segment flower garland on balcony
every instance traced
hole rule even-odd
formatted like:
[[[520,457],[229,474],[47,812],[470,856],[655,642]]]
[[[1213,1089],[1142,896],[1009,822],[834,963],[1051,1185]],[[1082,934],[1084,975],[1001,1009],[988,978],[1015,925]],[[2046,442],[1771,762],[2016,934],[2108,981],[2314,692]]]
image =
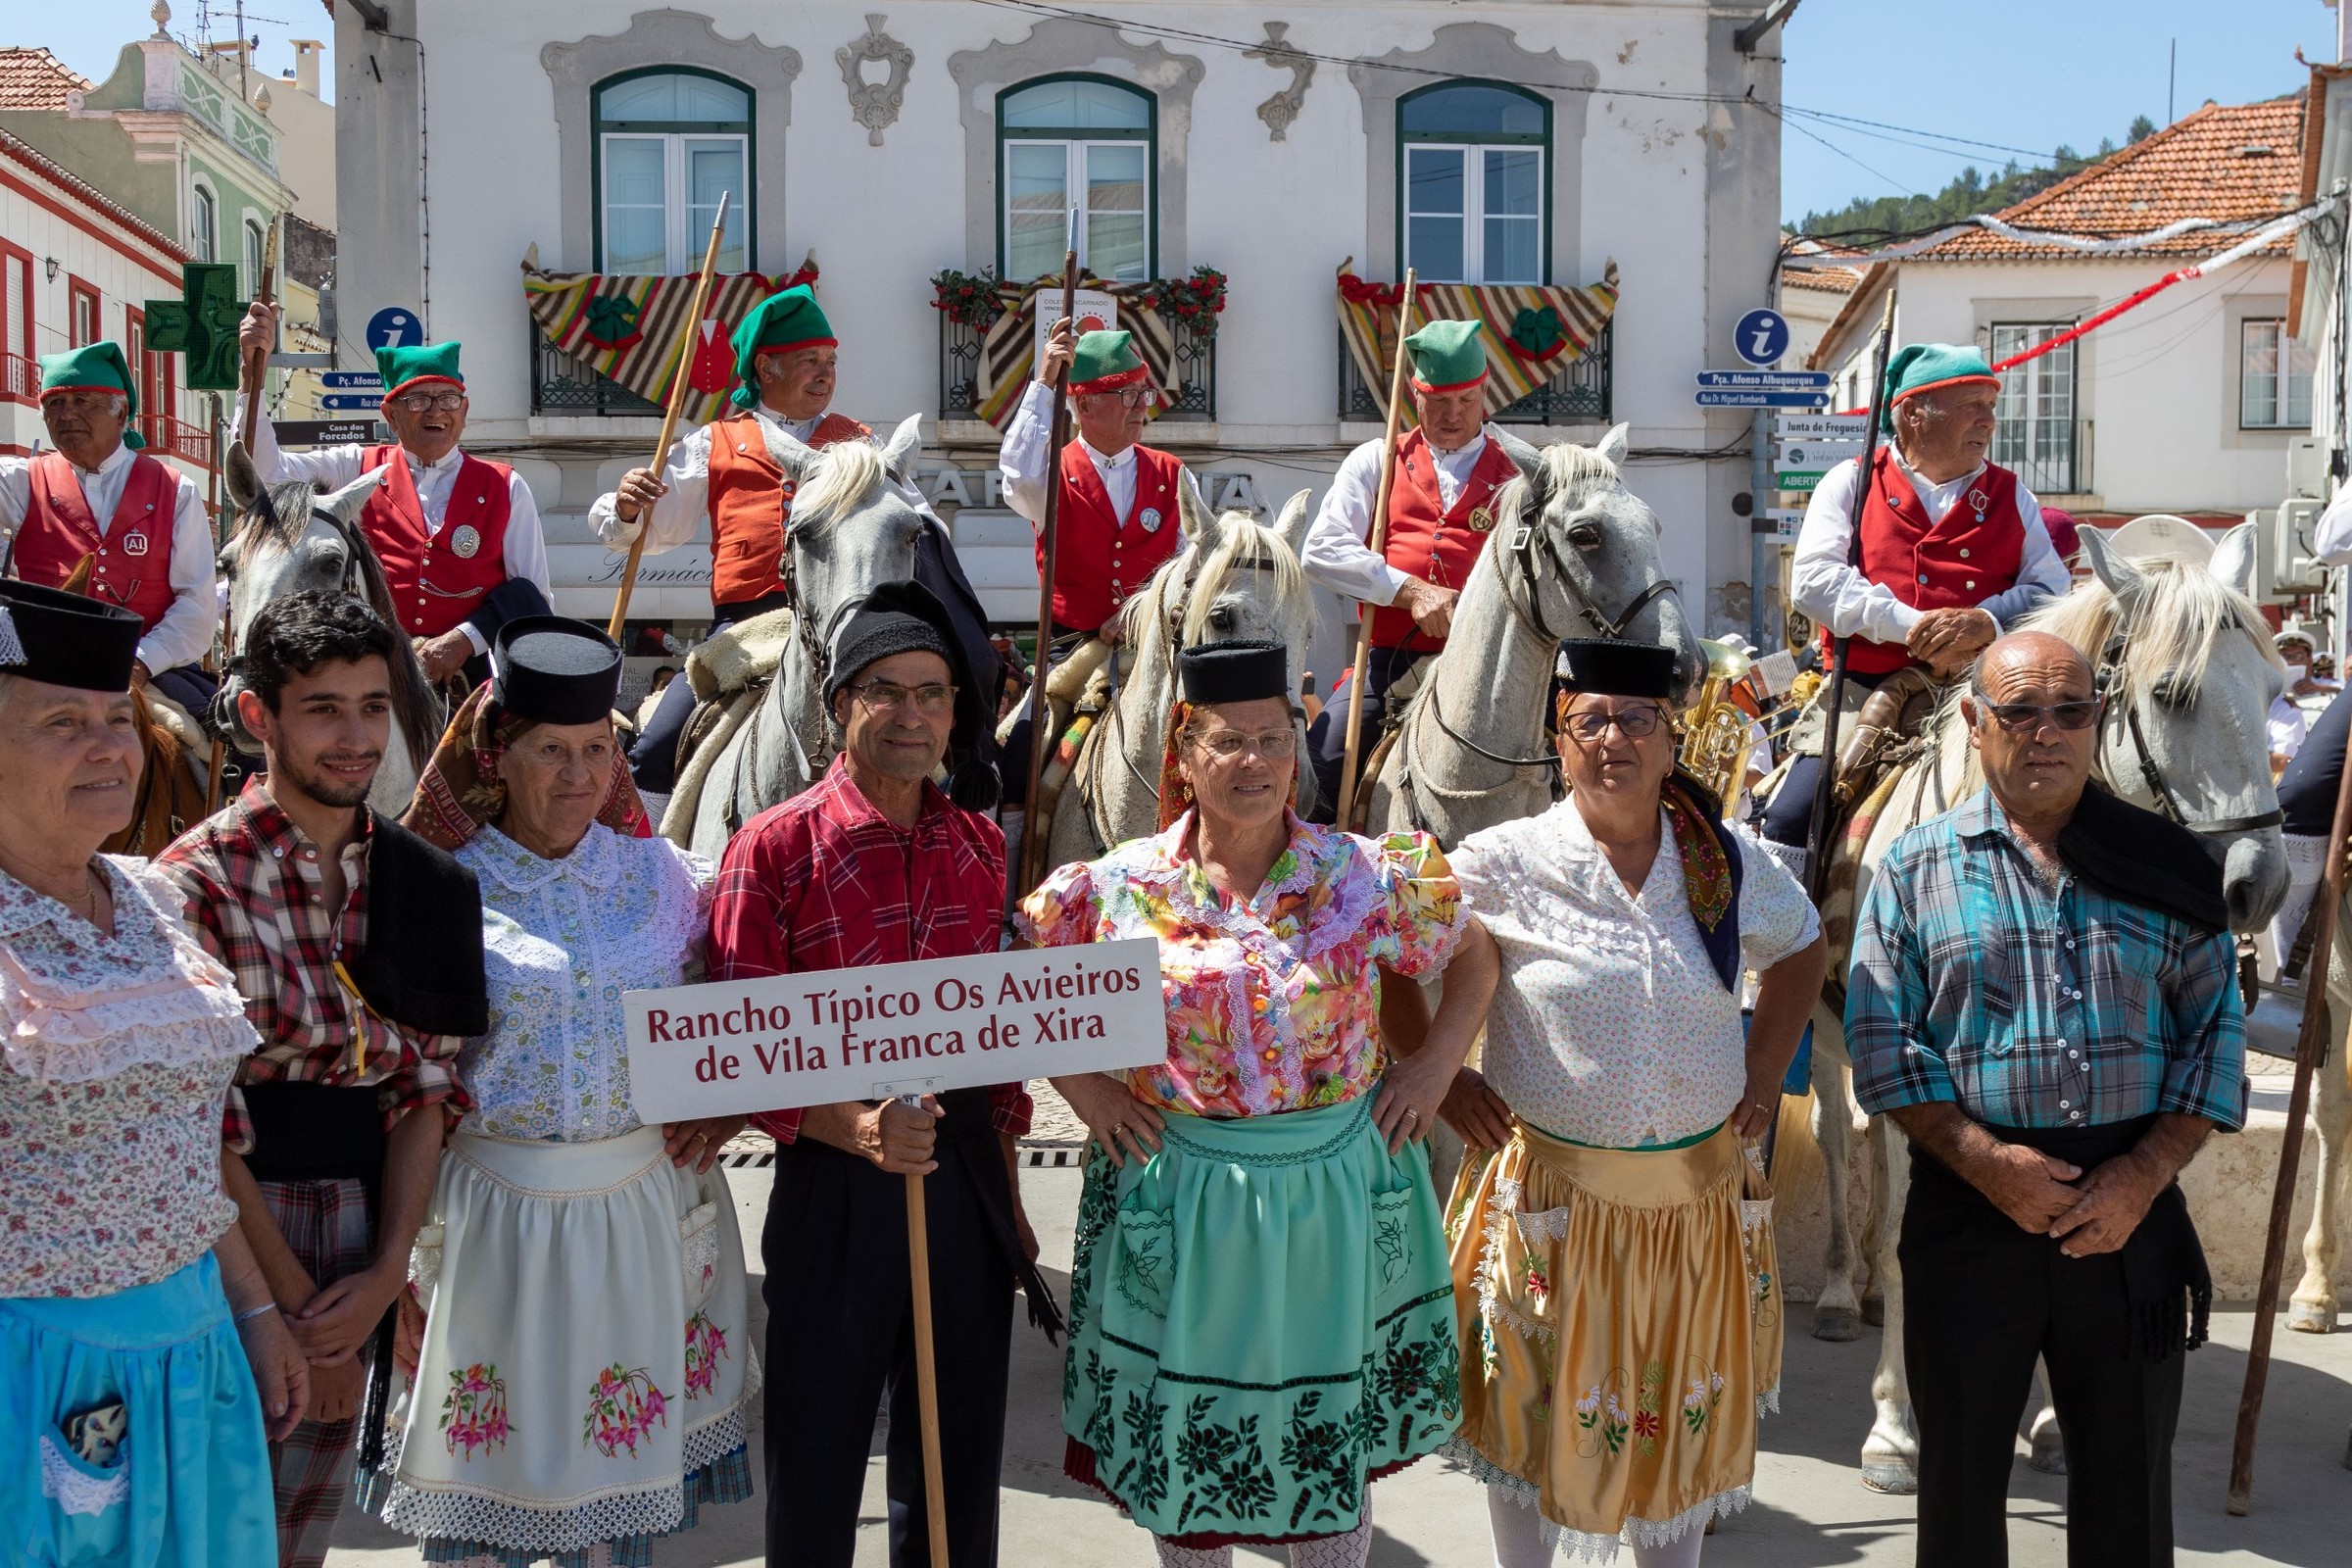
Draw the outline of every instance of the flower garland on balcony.
[[[942,312],[954,323],[985,333],[1008,308],[1001,297],[1004,286],[989,268],[970,274],[951,268],[942,270],[930,279],[936,293],[933,308]]]
[[[1190,328],[1196,337],[1212,337],[1217,329],[1216,318],[1226,307],[1227,275],[1208,266],[1196,266],[1189,277],[1154,280],[1142,286],[1141,300],[1149,307]]]
[[[1002,429],[1008,422],[1023,388],[1034,373],[1035,319],[1040,300],[1058,301],[1058,279],[1004,281],[986,269],[973,274],[948,268],[933,275],[934,307],[954,325],[980,339],[971,363],[973,416]],[[1078,286],[1110,294],[1120,305],[1119,325],[1134,332],[1134,347],[1151,372],[1153,384],[1171,396],[1181,374],[1198,375],[1226,298],[1227,277],[1206,266],[1195,268],[1190,277],[1130,282],[1107,281],[1082,271]],[[1180,334],[1195,346],[1179,354]],[[1165,410],[1155,404],[1153,417]]]

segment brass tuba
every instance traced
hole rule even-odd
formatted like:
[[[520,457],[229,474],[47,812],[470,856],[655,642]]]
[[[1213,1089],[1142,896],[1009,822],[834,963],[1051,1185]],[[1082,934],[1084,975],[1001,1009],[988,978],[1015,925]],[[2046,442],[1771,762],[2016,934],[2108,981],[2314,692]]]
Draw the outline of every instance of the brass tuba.
[[[1729,686],[1744,678],[1753,664],[1752,656],[1713,639],[1699,639],[1708,666],[1696,701],[1680,717],[1679,766],[1713,792],[1728,811],[1737,800],[1752,747],[1750,715],[1728,697]]]

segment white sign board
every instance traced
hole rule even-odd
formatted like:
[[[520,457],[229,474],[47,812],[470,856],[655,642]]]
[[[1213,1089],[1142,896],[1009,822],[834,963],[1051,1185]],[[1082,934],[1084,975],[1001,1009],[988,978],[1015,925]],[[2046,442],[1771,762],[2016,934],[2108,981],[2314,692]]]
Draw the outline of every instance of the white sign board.
[[[1785,696],[1790,688],[1798,671],[1793,655],[1784,648],[1762,656],[1755,661],[1751,670],[1767,696],[1774,698]]]
[[[623,995],[633,1104],[647,1124],[868,1100],[1158,1063],[1167,1051],[1156,940],[1138,939],[631,992]]]
[[[1775,417],[1775,434],[1782,440],[1845,441],[1860,444],[1866,439],[1868,416],[1864,414],[1784,414]]]
[[[1087,331],[1115,329],[1117,324],[1117,301],[1113,295],[1098,289],[1079,288],[1074,295],[1075,336],[1082,337]],[[1060,289],[1050,284],[1040,289],[1033,326],[1033,366],[1042,364],[1047,340],[1053,321],[1060,313]]]
[[[1865,450],[1862,443],[1785,440],[1775,452],[1774,465],[1779,471],[1823,471],[1839,463],[1860,458]]]
[[[1769,508],[1764,515],[1773,526],[1768,536],[1779,543],[1794,543],[1798,536],[1806,513],[1804,509]]]

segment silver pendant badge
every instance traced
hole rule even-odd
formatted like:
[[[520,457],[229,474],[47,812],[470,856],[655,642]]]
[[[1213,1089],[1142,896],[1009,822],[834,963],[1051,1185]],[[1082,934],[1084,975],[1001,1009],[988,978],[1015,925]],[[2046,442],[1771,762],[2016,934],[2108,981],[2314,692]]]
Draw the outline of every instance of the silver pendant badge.
[[[451,552],[462,559],[470,559],[477,554],[481,543],[479,533],[470,525],[461,525],[451,534]]]
[[[142,532],[134,530],[126,533],[122,542],[122,553],[129,557],[143,557],[148,553],[149,543],[147,536]]]
[[[1140,514],[1139,520],[1145,531],[1155,533],[1162,524],[1163,516],[1158,509],[1146,507]]]

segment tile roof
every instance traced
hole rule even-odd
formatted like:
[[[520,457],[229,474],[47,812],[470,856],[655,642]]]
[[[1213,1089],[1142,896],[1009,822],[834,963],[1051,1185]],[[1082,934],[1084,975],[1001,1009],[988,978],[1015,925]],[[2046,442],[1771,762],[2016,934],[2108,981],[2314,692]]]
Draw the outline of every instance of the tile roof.
[[[0,46],[0,109],[21,110],[64,110],[67,92],[91,90],[93,83],[69,69],[45,47]]]
[[[2142,233],[2190,218],[2209,218],[2241,233],[2301,205],[2305,107],[2300,93],[2260,103],[2235,106],[2207,105],[2170,125],[1996,215],[2014,226],[2105,237]],[[2064,247],[2026,244],[1982,229],[1963,233],[1909,258],[1914,261],[2097,259]],[[2196,258],[2227,246],[2231,229],[2208,228],[2157,241],[2121,255]],[[2273,247],[2271,254],[2286,254],[2292,239]]]
[[[158,248],[173,262],[182,263],[190,259],[187,252],[176,242],[84,179],[13,133],[0,128],[0,158],[14,159],[140,239]]]
[[[1801,266],[1792,258],[1783,269],[1780,281],[1783,287],[1845,294],[1851,292],[1861,282],[1862,274],[1856,268],[1840,266]]]

